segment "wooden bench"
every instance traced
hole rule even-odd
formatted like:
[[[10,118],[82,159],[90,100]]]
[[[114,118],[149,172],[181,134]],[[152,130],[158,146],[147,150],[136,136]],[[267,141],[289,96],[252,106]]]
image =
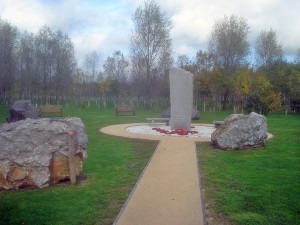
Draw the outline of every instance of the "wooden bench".
[[[49,114],[59,114],[61,117],[63,113],[62,106],[58,105],[41,105],[40,108],[42,115]]]
[[[124,113],[128,112],[133,113],[133,116],[137,115],[136,114],[136,109],[134,105],[117,105],[116,108],[116,116],[120,115],[120,113]]]
[[[167,126],[169,125],[170,118],[146,118],[146,119],[149,123],[149,125],[154,125],[154,122],[157,121],[165,121]]]

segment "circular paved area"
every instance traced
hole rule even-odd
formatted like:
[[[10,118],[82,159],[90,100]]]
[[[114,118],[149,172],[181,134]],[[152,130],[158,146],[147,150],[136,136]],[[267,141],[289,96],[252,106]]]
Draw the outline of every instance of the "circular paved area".
[[[161,141],[159,140],[164,140],[170,138],[174,139],[175,138],[181,138],[178,140],[182,140],[182,138],[188,138],[190,137],[182,136],[178,137],[163,135],[156,135],[142,134],[134,133],[126,131],[126,128],[136,126],[144,125],[148,125],[149,124],[141,123],[132,123],[130,124],[125,124],[113,125],[102,128],[100,131],[104,133],[116,136],[131,138],[135,139],[154,140]],[[208,142],[210,141],[210,137],[191,137],[191,141],[196,142]],[[213,127],[213,124],[196,124],[202,126]],[[155,125],[159,125],[161,124],[157,124]]]

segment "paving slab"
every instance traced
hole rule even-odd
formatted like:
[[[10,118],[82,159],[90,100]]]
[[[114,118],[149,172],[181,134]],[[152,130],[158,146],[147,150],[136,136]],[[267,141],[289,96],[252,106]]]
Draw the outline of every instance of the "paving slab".
[[[114,225],[201,225],[205,224],[204,220],[202,199],[201,195],[199,169],[196,151],[196,141],[209,141],[209,138],[199,138],[163,136],[147,135],[130,133],[125,130],[128,126],[140,125],[138,124],[124,124],[122,125],[115,125],[107,127],[101,129],[101,132],[108,134],[125,137],[132,138],[156,140],[160,141],[159,144],[152,157],[123,208],[115,221]]]

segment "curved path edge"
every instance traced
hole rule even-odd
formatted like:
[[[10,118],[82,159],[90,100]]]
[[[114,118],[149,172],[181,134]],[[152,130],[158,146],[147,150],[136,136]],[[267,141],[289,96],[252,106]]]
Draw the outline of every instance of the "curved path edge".
[[[126,128],[132,126],[145,125],[145,123],[133,123],[127,124],[112,125],[105,127],[100,130],[102,133],[122,137],[158,141],[159,143],[147,165],[144,169],[122,208],[119,213],[113,225],[165,225],[169,224],[176,225],[207,225],[204,206],[204,196],[202,193],[200,168],[197,155],[196,146],[196,142],[211,142],[210,138],[205,137],[165,136],[131,133],[126,131]],[[194,124],[197,125],[214,126],[211,124]],[[272,134],[268,133],[268,139],[273,138]]]
[[[130,133],[125,130],[129,126],[145,125],[144,123],[137,123],[133,124],[128,124],[114,125],[102,128],[101,132],[112,135],[122,137],[159,141],[158,145],[147,165],[143,171],[138,181],[135,185],[122,209],[116,219],[113,225],[164,225],[168,224],[177,225],[202,225],[206,224],[203,199],[201,188],[201,179],[196,149],[196,142],[208,142],[211,138],[161,136]]]

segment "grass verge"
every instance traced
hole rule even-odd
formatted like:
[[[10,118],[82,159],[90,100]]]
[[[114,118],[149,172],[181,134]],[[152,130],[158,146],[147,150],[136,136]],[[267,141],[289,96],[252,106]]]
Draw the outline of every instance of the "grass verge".
[[[160,110],[154,111],[139,110],[136,117],[126,116],[116,117],[113,108],[98,108],[92,107],[64,107],[65,116],[75,116],[80,117],[85,125],[89,140],[88,149],[88,159],[84,162],[83,175],[87,178],[77,186],[60,185],[43,189],[4,192],[0,192],[0,225],[26,224],[57,225],[92,225],[96,224],[107,225],[112,223],[157,145],[155,142],[131,140],[98,133],[100,128],[108,125],[137,122],[145,122],[145,117],[158,117]],[[198,153],[203,184],[205,191],[206,207],[209,211],[211,216],[209,224],[235,224],[248,225],[255,224],[274,225],[285,224],[289,225],[299,224],[300,194],[299,178],[300,164],[300,117],[295,115],[269,115],[268,120],[269,130],[275,137],[267,142],[266,147],[252,150],[228,152],[216,150],[208,143],[198,144]],[[225,112],[217,112],[213,113],[202,113],[200,123],[210,123],[214,120],[221,120],[231,113]],[[4,123],[8,112],[8,108],[0,105],[0,123]]]
[[[269,132],[273,134],[274,138],[268,141],[265,147],[250,150],[240,151],[222,151],[214,149],[209,143],[198,144],[198,150],[199,162],[206,202],[206,209],[209,215],[209,224],[218,224],[218,221],[226,219],[228,223],[243,225],[291,225],[300,224],[300,119],[299,115],[283,115],[275,114],[267,117],[268,120]]]
[[[99,133],[100,128],[112,124],[138,122],[145,122],[145,117],[157,115],[153,112],[140,111],[136,117],[124,116],[116,117],[113,109],[99,109],[95,107],[82,108],[74,107],[69,108],[65,107],[64,110],[65,116],[75,116],[80,117],[85,125],[89,140],[88,145],[88,159],[84,161],[83,172],[85,179],[78,186],[60,185],[42,189],[0,192],[0,225],[19,225],[23,224],[30,225],[78,225],[82,224],[87,225],[93,225],[97,224],[106,225],[112,224],[122,206],[157,145],[157,142],[141,141],[115,137]],[[4,106],[0,106],[0,123],[4,122],[8,112],[8,108]]]

